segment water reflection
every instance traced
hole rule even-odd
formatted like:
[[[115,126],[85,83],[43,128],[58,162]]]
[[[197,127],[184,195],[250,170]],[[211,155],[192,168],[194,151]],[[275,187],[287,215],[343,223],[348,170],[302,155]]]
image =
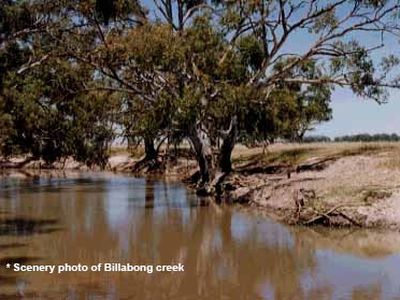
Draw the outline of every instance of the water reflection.
[[[40,233],[50,233],[59,230],[58,228],[52,227],[57,224],[57,220],[51,219],[38,220],[26,218],[13,218],[7,219],[0,220],[0,236],[5,236],[16,235],[16,236],[37,234]]]
[[[0,267],[0,298],[15,296],[78,299],[82,298],[125,299],[382,299],[400,296],[400,286],[397,281],[400,276],[400,237],[398,233],[390,232],[313,229],[285,227],[268,219],[241,211],[218,206],[202,206],[200,200],[178,183],[151,179],[92,174],[73,178],[50,178],[30,180],[7,178],[0,179],[0,211],[7,212],[0,216],[0,264],[13,261],[47,264],[94,264],[100,262],[129,262],[133,264],[166,264],[182,262],[185,266],[185,273],[65,273],[61,274],[31,273],[15,273]]]

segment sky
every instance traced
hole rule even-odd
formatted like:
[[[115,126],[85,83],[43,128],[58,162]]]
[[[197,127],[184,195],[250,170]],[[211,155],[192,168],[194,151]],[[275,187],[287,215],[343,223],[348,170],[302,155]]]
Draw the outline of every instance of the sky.
[[[307,135],[325,135],[331,137],[342,136],[342,135],[362,133],[395,133],[400,134],[400,91],[392,91],[388,103],[383,104],[379,104],[372,100],[358,98],[353,95],[351,91],[343,89],[337,89],[332,96],[332,102],[333,118],[328,122],[319,125]]]

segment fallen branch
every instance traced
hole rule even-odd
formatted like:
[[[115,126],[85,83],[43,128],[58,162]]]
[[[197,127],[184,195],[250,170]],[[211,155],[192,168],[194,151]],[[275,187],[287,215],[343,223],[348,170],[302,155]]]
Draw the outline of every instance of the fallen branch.
[[[348,216],[342,212],[338,212],[339,215],[341,216],[345,219],[352,223],[354,225],[360,227],[362,227],[361,223],[358,222]]]
[[[340,205],[338,205],[332,208],[326,212],[322,213],[315,210],[314,211],[318,216],[302,224],[307,225],[314,223],[319,220],[325,218],[327,218],[330,222],[331,220],[331,219],[329,215],[336,211],[338,209],[347,206],[342,204]]]

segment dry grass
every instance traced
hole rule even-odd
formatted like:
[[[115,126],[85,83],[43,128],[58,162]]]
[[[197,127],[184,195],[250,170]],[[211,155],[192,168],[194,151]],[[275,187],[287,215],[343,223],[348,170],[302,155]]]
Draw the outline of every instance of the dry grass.
[[[328,188],[326,192],[324,192],[322,196],[324,200],[329,202],[330,199],[346,199],[350,199],[352,204],[367,205],[371,205],[382,199],[389,198],[393,193],[385,187],[377,185],[363,186],[353,187],[355,186],[347,186],[342,184],[340,185],[335,185]],[[333,181],[332,184],[336,184]]]
[[[264,152],[262,148],[252,148],[250,149],[240,145],[237,146],[233,154],[233,160],[235,164],[244,164],[252,162],[257,162],[260,164],[275,164],[296,165],[313,158],[335,157],[337,158],[360,155],[372,155],[383,154],[387,155],[394,160],[387,163],[388,166],[400,166],[400,143],[380,142],[374,142],[372,143],[323,143],[301,144],[276,144],[271,146]]]
[[[394,154],[396,155],[390,155],[384,159],[385,160],[381,162],[379,166],[382,168],[392,170],[399,170],[400,168],[400,152],[396,153]]]
[[[143,147],[134,147],[136,148],[132,148],[128,150],[127,150],[132,158],[141,158],[143,155],[144,157],[145,151]]]
[[[139,158],[143,156],[144,154],[144,148],[142,147],[137,147],[128,149],[127,147],[117,146],[115,146],[110,149],[109,154],[111,157],[116,156],[126,156],[134,158]]]
[[[111,156],[124,155],[128,155],[130,154],[127,148],[128,147],[117,146],[112,147],[109,151],[109,155]]]

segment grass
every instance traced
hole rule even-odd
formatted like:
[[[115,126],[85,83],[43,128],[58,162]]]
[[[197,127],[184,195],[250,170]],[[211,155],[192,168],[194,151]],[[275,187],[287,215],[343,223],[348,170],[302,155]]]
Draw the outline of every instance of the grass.
[[[258,148],[250,149],[247,151],[242,149],[239,153],[234,151],[233,156],[233,162],[236,164],[242,164],[252,162],[257,162],[261,164],[271,165],[272,164],[290,164],[288,165],[296,164],[307,159],[311,155],[316,152],[316,149],[312,147],[298,147],[292,148],[288,145],[289,148],[285,149],[269,149],[264,153],[262,149]]]
[[[310,154],[316,153],[316,149],[311,147],[309,148],[299,148],[284,150],[276,152],[272,152],[269,154],[263,155],[262,160],[263,163],[268,164],[280,164],[293,165],[298,164],[306,160],[310,157]]]
[[[340,185],[342,186],[334,186],[332,187],[322,195],[323,199],[327,200],[332,199],[341,199],[339,198],[348,199],[352,199],[352,204],[358,203],[364,205],[370,205],[380,200],[390,197],[393,193],[384,187],[378,186],[366,186],[360,187],[346,186]]]
[[[123,155],[127,154],[128,155],[130,154],[127,148],[125,147],[121,147],[116,146],[112,147],[109,151],[109,154],[110,156]]]
[[[393,170],[400,169],[400,152],[397,153],[397,155],[387,157],[383,162],[381,162],[379,166],[385,169]]]
[[[357,143],[357,146],[354,146],[348,149],[343,149],[339,154],[344,157],[346,156],[363,155],[372,155],[383,152],[389,152],[397,149],[400,150],[400,144],[394,143]]]
[[[270,146],[264,153],[262,148],[258,148],[248,149],[243,146],[237,146],[238,149],[233,152],[233,162],[236,164],[248,164],[253,163],[269,165],[281,164],[288,165],[297,165],[303,163],[308,160],[317,157],[321,158],[330,157],[340,158],[344,157],[360,155],[373,155],[381,153],[399,153],[398,157],[394,156],[395,162],[393,165],[400,167],[400,143],[380,142],[374,142],[370,143],[323,143],[301,144],[278,144]],[[389,165],[394,162],[389,162],[388,165]]]
[[[111,156],[115,156],[124,155],[129,156],[135,158],[139,158],[143,156],[144,154],[144,148],[142,147],[137,147],[129,149],[127,147],[117,146],[113,146],[109,151],[109,155]]]

